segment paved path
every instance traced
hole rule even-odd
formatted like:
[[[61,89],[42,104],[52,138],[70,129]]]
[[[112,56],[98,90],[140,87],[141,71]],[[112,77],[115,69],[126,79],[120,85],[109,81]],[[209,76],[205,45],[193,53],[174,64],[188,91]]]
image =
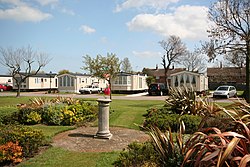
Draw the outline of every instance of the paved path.
[[[139,142],[143,142],[151,138],[149,136],[143,132],[131,129],[122,128],[118,127],[112,127],[111,126],[110,131],[113,135],[111,139],[110,140],[104,139],[98,139],[93,137],[96,133],[98,129],[98,127],[81,127],[74,130],[67,131],[59,134],[54,137],[52,145],[56,147],[61,147],[71,151],[86,152],[103,152],[120,151],[127,147],[127,145],[135,141]]]
[[[57,96],[65,97],[82,98],[93,98],[97,99],[100,98],[104,98],[104,95],[100,94],[48,94],[44,92],[21,92],[21,96],[31,96],[48,97],[59,97]],[[125,95],[120,95],[122,96],[114,95],[113,94],[112,99],[116,99],[133,100],[160,100],[165,101],[166,97],[167,96],[148,96],[147,93],[139,93],[141,94]],[[0,96],[16,96],[16,93],[12,92],[0,92]],[[107,95],[106,97],[108,97]]]

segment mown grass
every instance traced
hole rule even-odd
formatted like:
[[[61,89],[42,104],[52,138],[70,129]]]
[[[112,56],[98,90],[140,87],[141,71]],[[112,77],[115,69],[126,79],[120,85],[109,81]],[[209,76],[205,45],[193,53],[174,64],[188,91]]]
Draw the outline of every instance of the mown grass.
[[[21,104],[29,102],[29,99],[31,99],[31,97],[21,97],[17,98],[13,96],[1,96],[0,99],[0,106],[17,106],[17,104]]]
[[[71,130],[76,128],[73,126],[53,126],[39,125],[41,124],[37,125],[29,126],[30,127],[37,130],[41,130],[48,140],[51,140],[55,135],[65,131]]]
[[[156,101],[152,100],[152,101],[143,100],[139,101],[125,100],[112,100],[111,104],[110,105],[110,126],[117,126],[124,127],[132,129],[140,129],[134,124],[139,124],[140,126],[143,122],[143,114],[145,114],[147,109],[148,109],[151,107],[162,105],[164,104],[164,101]]]
[[[42,154],[37,156],[36,157],[29,160],[18,165],[18,167],[78,167],[82,166],[97,167],[111,167],[113,162],[115,161],[119,154],[118,152],[114,152],[106,153],[105,152],[101,153],[84,153],[69,151],[61,148],[51,147]]]

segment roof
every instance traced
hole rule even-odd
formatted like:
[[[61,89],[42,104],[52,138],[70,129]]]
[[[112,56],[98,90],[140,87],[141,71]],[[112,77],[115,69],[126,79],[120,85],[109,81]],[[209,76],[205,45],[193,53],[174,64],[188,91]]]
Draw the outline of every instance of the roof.
[[[186,71],[182,71],[170,74],[170,76],[173,76],[185,73],[185,74],[189,74],[198,76],[205,75],[202,73],[198,73],[198,71],[194,72],[185,70]]]
[[[0,77],[12,77],[12,75],[0,75]]]
[[[224,67],[220,68],[207,68],[207,74],[208,78],[210,76],[246,76],[246,68],[244,67]]]
[[[165,71],[162,67],[162,69],[157,68],[159,69],[153,69],[145,68],[144,70],[148,72],[146,73],[150,76],[157,76],[155,77],[160,76],[164,76]],[[177,73],[182,71],[186,71],[186,68],[171,68],[173,69],[169,69],[167,75],[170,76],[172,74]]]
[[[58,75],[60,78],[60,76],[69,75],[77,77],[78,76],[92,76],[89,74],[83,73],[85,74],[79,73],[67,73]]]
[[[130,76],[134,75],[139,76],[145,76],[145,74],[139,73],[132,73],[124,72],[120,72],[116,75],[119,76]]]
[[[33,74],[29,77],[52,77],[52,78],[56,76],[58,74],[54,73],[38,73],[35,75]],[[20,73],[21,75],[26,73]],[[17,75],[18,75],[18,74],[17,73]]]

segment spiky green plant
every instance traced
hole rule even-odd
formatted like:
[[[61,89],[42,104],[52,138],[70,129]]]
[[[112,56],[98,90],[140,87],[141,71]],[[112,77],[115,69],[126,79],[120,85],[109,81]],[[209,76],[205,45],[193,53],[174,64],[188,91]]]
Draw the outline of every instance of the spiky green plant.
[[[186,153],[182,166],[190,165],[195,167],[202,166],[215,166],[220,167],[225,166],[238,167],[238,166],[242,167],[249,166],[250,160],[250,113],[245,109],[250,109],[250,105],[246,103],[242,102],[236,102],[233,109],[229,110],[223,109],[224,112],[231,118],[234,125],[230,130],[224,132],[217,128],[210,127],[203,130],[195,133],[185,144],[184,152]]]
[[[189,89],[185,87],[180,88],[176,87],[178,88],[170,88],[169,96],[166,100],[166,106],[171,107],[172,110],[176,113],[181,115],[186,114],[204,116],[208,116],[212,114],[214,114],[221,110],[218,106],[214,105],[208,98],[201,98],[198,96],[197,96],[195,91],[191,89]]]
[[[155,126],[150,127],[152,128],[147,128],[147,130],[153,141],[155,149],[156,149],[160,156],[161,163],[165,165],[163,166],[173,167],[180,166],[182,161],[185,154],[184,150],[184,138],[183,134],[185,130],[185,127],[183,121],[181,121],[180,125],[180,129],[176,136],[176,143],[174,140],[174,136],[170,128],[168,129],[170,130],[165,133],[163,133]]]

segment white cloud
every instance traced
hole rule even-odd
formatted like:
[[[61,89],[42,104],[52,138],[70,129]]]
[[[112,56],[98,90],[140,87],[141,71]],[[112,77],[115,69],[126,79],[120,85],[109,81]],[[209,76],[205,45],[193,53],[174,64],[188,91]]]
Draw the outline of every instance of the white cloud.
[[[136,57],[147,58],[159,57],[163,54],[161,52],[157,52],[147,51],[137,52],[139,51],[133,51],[133,53],[132,51],[133,55],[138,56]]]
[[[153,15],[155,14],[140,14],[134,17],[131,21],[127,23],[128,28],[132,31],[143,31],[147,30],[152,31],[166,37],[170,35],[176,35],[184,39],[204,39],[208,36],[207,35],[206,31],[208,28],[207,14],[208,8],[203,6],[191,6],[187,5],[185,6],[181,6],[175,9],[173,13],[161,14]]]
[[[127,0],[121,4],[118,4],[116,7],[115,12],[119,12],[123,10],[131,8],[135,8],[140,9],[146,7],[151,9],[155,9],[159,10],[160,9],[164,9],[171,3],[175,3],[179,1],[180,0]]]
[[[44,6],[56,3],[59,1],[57,0],[35,0],[42,5],[43,6]]]
[[[3,3],[8,4],[8,8],[7,6],[6,9],[0,9],[0,19],[9,19],[19,21],[25,21],[38,22],[44,20],[46,20],[52,17],[52,15],[48,13],[44,13],[38,9],[32,7],[23,1],[19,0],[0,0],[0,3]]]
[[[106,44],[108,41],[107,37],[101,37],[100,41],[102,42],[100,43]]]
[[[0,0],[0,3],[6,3],[14,5],[19,5],[17,6],[21,5],[25,5],[25,3],[19,0]]]
[[[61,12],[69,15],[74,16],[75,14],[75,12],[71,10],[65,8],[61,8]]]
[[[87,34],[90,34],[96,32],[96,30],[95,29],[90,27],[86,25],[82,25],[79,29],[80,30]]]
[[[11,9],[1,10],[0,11],[0,19],[10,19],[18,21],[26,21],[37,22],[48,19],[52,17],[52,15],[48,13],[44,13],[38,10],[39,9],[32,8],[28,6],[18,6]]]

